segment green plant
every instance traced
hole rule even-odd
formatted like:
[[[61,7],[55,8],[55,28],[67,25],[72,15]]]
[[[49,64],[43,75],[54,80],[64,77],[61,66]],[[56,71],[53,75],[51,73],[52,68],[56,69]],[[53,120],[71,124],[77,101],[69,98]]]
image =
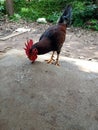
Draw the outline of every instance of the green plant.
[[[98,20],[94,19],[89,20],[85,25],[85,28],[94,30],[98,31]]]
[[[81,2],[77,1],[79,2],[75,1],[73,4],[74,7],[73,12],[73,25],[76,26],[84,26],[84,25],[87,21],[95,18],[95,15],[96,13],[95,14],[97,6],[91,3],[92,2],[88,2],[84,1],[86,2],[80,1]]]
[[[4,13],[5,9],[4,4],[4,0],[1,0],[0,3],[0,16],[1,18]]]
[[[49,22],[56,23],[58,19],[61,14],[62,13],[55,12],[53,13],[47,17],[47,19]]]
[[[52,1],[54,0],[47,0],[49,1],[45,0],[32,0],[31,2],[27,2],[24,0],[20,1],[22,0],[14,0],[15,2],[15,9],[18,13],[19,14],[20,14],[22,18],[27,19],[33,20],[34,21],[38,19],[40,17],[45,17],[50,23],[50,21],[52,22],[56,22],[59,16],[58,16],[62,10],[63,9],[62,6],[65,6],[66,2],[65,4],[66,0],[58,0]]]
[[[17,21],[22,18],[21,17],[20,15],[15,13],[13,16],[10,16],[10,20],[13,21]]]
[[[73,26],[87,27],[90,28],[91,26],[92,25],[86,25],[87,22],[96,19],[94,20],[98,19],[98,13],[96,13],[96,9],[98,12],[98,7],[92,3],[92,0],[73,0],[75,1],[71,0],[32,0],[29,2],[25,0],[14,0],[14,11],[16,12],[13,16],[9,17],[14,21],[19,20],[20,18],[24,19],[28,21],[30,20],[35,21],[39,18],[43,17],[46,18],[47,21],[54,23],[56,23],[63,10],[67,4],[71,4],[73,8],[72,22]],[[0,0],[3,1],[2,5],[0,1],[0,13],[5,13],[5,7],[4,0]],[[93,27],[97,29],[97,24],[93,24],[95,25]]]

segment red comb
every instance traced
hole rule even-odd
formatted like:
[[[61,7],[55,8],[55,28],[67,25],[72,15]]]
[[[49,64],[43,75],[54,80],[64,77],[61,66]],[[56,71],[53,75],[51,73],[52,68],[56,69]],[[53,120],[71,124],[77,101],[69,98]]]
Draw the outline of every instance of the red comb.
[[[27,56],[29,56],[29,51],[31,48],[33,44],[33,40],[31,38],[28,42],[28,39],[26,44],[25,42],[25,47],[27,47],[23,49],[25,50]]]

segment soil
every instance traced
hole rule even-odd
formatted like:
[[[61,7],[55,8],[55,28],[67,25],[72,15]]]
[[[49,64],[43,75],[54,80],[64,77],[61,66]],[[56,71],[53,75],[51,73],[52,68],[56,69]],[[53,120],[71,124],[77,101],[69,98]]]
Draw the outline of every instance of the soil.
[[[28,23],[24,21],[20,21],[19,23],[15,23],[7,21],[6,22],[2,21],[0,24],[0,35],[6,35],[10,33],[16,29],[20,27],[31,28],[30,32],[27,32],[8,39],[4,41],[0,41],[0,130],[98,130],[98,63],[94,61],[98,61],[98,33],[93,31],[88,31],[78,28],[71,28],[73,27],[67,29],[67,33],[66,40],[62,48],[60,62],[61,67],[57,67],[53,65],[47,65],[44,61],[44,59],[48,58],[50,54],[43,55],[38,57],[37,61],[33,64],[27,59],[23,49],[24,48],[24,44],[28,38],[32,38],[36,43],[44,30],[52,25],[49,24]],[[90,59],[92,61],[86,61]]]
[[[61,55],[68,57],[79,59],[89,60],[94,61],[98,61],[98,32],[90,30],[85,30],[80,28],[76,28],[70,27],[71,28],[67,28],[67,33],[65,42],[62,48]],[[23,49],[24,45],[24,44],[28,38],[32,38],[36,43],[39,39],[39,38],[44,31],[50,26],[52,26],[53,25],[49,23],[47,24],[41,24],[29,22],[24,21],[20,21],[19,23],[14,22],[10,22],[7,20],[5,21],[0,21],[0,37],[1,37],[8,34],[12,33],[16,29],[22,27],[26,28],[30,28],[30,32],[27,32],[21,35],[16,36],[8,39],[4,41],[0,41],[0,54],[6,53],[8,50],[16,48],[20,50]]]

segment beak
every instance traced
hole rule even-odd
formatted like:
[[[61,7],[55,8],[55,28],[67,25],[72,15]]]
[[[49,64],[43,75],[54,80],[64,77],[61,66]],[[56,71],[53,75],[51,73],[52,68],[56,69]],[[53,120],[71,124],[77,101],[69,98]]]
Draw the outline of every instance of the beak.
[[[30,62],[33,64],[34,62],[35,61]]]

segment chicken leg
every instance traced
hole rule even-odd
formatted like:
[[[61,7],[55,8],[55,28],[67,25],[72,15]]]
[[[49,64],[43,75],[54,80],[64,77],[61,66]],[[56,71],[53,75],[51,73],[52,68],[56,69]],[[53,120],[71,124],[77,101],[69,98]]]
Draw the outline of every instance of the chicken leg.
[[[53,59],[55,51],[53,51],[51,58],[48,60],[44,60],[47,61],[48,64],[54,62],[52,61],[56,61]]]
[[[57,53],[57,58],[55,64],[56,66],[60,66],[59,61],[59,53]]]

